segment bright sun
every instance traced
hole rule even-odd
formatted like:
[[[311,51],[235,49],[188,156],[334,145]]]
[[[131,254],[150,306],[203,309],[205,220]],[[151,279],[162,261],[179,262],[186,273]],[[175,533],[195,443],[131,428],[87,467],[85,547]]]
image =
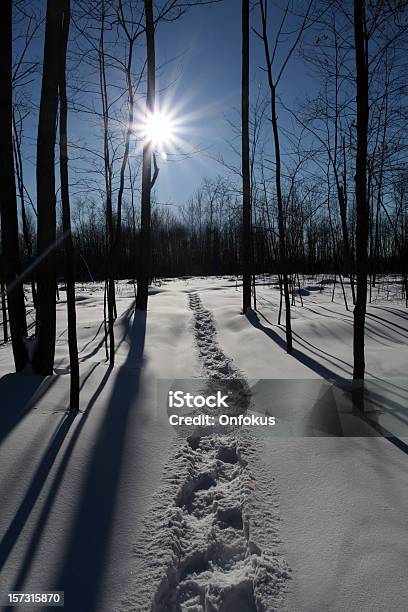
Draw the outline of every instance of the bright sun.
[[[174,126],[172,121],[168,115],[158,111],[152,114],[148,117],[146,119],[144,127],[144,136],[150,140],[154,144],[152,145],[161,146],[167,144],[173,139],[174,133]]]

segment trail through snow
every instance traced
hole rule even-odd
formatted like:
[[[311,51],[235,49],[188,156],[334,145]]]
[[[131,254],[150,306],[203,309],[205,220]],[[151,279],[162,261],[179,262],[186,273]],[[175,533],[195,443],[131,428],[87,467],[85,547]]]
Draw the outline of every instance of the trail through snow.
[[[227,357],[222,350],[217,341],[217,333],[214,319],[210,311],[205,309],[197,293],[191,293],[189,296],[189,305],[194,315],[193,324],[195,340],[199,351],[199,358],[202,363],[205,374],[208,378],[225,379],[232,379],[239,378],[239,372],[234,366],[232,360]]]
[[[256,456],[259,451],[252,437],[244,429],[222,434],[191,436],[183,443],[178,439],[167,467],[162,488],[156,493],[151,514],[147,517],[144,535],[135,550],[141,562],[141,570],[135,574],[135,588],[122,604],[121,610],[149,610],[154,612],[264,612],[281,609],[284,586],[289,576],[289,569],[277,550],[271,550],[275,538],[264,538],[265,531],[275,531],[272,514],[277,503],[269,497],[271,490],[261,500],[251,465],[256,464]],[[232,408],[237,412],[243,412],[249,403],[246,381],[229,357],[225,355],[218,343],[215,322],[211,312],[205,309],[197,293],[190,293],[189,306],[193,314],[193,331],[203,372],[211,384],[228,382],[239,405]],[[255,500],[258,508],[264,503],[262,510],[263,530],[259,530],[260,521],[252,513]],[[270,526],[264,526],[271,517]]]

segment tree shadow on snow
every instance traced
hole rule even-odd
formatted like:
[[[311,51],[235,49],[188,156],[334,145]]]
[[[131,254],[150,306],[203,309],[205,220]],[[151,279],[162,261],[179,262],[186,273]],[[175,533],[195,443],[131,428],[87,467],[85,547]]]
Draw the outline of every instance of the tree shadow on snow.
[[[0,378],[0,397],[2,398],[0,410],[0,444],[19,422],[27,415],[30,410],[49,389],[53,382],[51,377],[46,378],[32,373],[24,372],[7,374]]]
[[[335,383],[336,387],[343,390],[347,409],[364,420],[369,425],[406,453],[408,446],[400,439],[408,423],[406,404],[406,390],[385,380],[376,382],[372,380],[366,381],[365,391],[354,393],[351,375],[345,378],[295,347],[291,356],[310,369],[319,376],[330,382]],[[264,325],[254,311],[249,311],[246,316],[249,322],[257,329],[263,332],[281,348],[286,350],[286,342],[278,333],[271,328]],[[389,415],[393,420],[392,426],[393,432],[391,432],[378,422],[379,417],[385,414]],[[334,362],[329,357],[336,359],[347,366],[346,362],[319,349],[318,350],[325,355],[324,359],[346,372],[345,368]],[[395,398],[396,393],[393,389],[394,399],[390,398],[389,384],[405,391],[405,395],[400,394]],[[302,339],[299,334],[292,334],[308,345],[308,350],[313,352],[320,357],[317,352],[313,351],[314,345]],[[324,403],[331,406],[331,401]],[[271,323],[264,317],[269,324]]]
[[[63,417],[57,428],[37,469],[29,487],[10,524],[0,542],[0,571],[4,565],[17,540],[25,525],[38,498],[71,425],[75,417],[74,413]]]
[[[291,356],[323,378],[330,380],[338,379],[339,375],[332,370],[298,349],[294,348],[291,354]],[[250,310],[246,315],[249,322],[257,329],[258,329],[264,333],[279,346],[286,351],[286,342],[271,328],[264,325],[260,320],[256,312]]]
[[[103,347],[105,343],[105,335],[102,328],[103,324],[103,320],[99,326],[97,331],[92,339],[86,342],[86,343],[79,352],[79,359],[80,363],[87,361],[96,355]],[[128,308],[116,319],[116,322],[125,321],[124,327],[125,331],[123,336],[117,343],[116,341],[115,353],[124,340],[130,328],[130,321],[132,317],[135,305],[133,301]],[[84,351],[95,341],[99,334],[101,334],[101,338],[91,351],[87,353]]]
[[[122,468],[125,437],[130,410],[139,393],[141,367],[143,360],[146,326],[146,313],[136,309],[132,325],[129,317],[129,328],[130,348],[126,362],[118,368],[112,390],[87,468],[82,491],[72,523],[72,529],[67,542],[63,561],[54,585],[55,590],[65,590],[65,609],[70,610],[91,612],[99,609],[102,582],[108,559],[108,550]]]
[[[14,592],[22,589],[41,540],[42,535],[47,523],[48,518],[58,494],[65,472],[77,442],[91,410],[106,384],[112,369],[108,368],[81,416],[77,426],[70,437],[60,460],[59,465],[45,499],[38,519],[32,534],[28,542],[25,555],[13,586]],[[43,485],[73,421],[77,415],[68,414],[62,421],[51,445],[47,450],[34,478],[29,491],[26,496],[22,506],[26,508],[26,513],[22,513],[18,522],[13,521],[14,527],[12,534],[15,543],[41,490]],[[96,368],[96,365],[83,381],[81,387]],[[0,560],[1,558],[1,544],[0,546]],[[48,469],[43,469],[44,465]]]
[[[66,413],[60,420],[34,473],[29,487],[24,496],[12,520],[0,541],[0,570],[2,569],[15,545],[40,495],[45,483],[48,478],[58,454],[76,417],[76,413]],[[24,415],[28,413],[58,379],[58,376],[44,378],[33,375],[27,378],[35,380],[38,378],[45,383],[40,388],[40,392],[34,393],[30,400],[25,404]],[[33,546],[29,549],[23,562],[17,580],[18,586],[22,586],[26,571],[30,564],[27,559],[31,560],[36,552],[35,545],[39,538],[33,537],[31,541]],[[45,524],[49,508],[45,502],[39,522]],[[58,475],[64,462],[62,462],[53,483],[51,491],[58,480]],[[96,368],[92,368],[90,372],[82,381],[81,388],[92,372]],[[39,535],[43,531],[38,529],[38,524],[34,533]],[[75,433],[81,428],[82,420]]]

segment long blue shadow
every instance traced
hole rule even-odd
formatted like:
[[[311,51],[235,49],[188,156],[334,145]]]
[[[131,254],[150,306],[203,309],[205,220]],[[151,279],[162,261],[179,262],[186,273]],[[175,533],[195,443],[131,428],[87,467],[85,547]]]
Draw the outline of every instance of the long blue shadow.
[[[320,376],[328,380],[334,380],[339,378],[338,374],[296,348],[294,348],[291,354],[291,356],[310,369]],[[257,329],[258,329],[264,333],[279,346],[285,350],[286,350],[286,342],[272,329],[262,324],[258,316],[253,310],[245,314],[249,322]]]
[[[0,444],[14,428],[27,414],[33,405],[33,399],[38,400],[40,396],[46,393],[50,386],[51,382],[46,380],[39,375],[22,372],[7,374],[0,379]],[[44,389],[38,393],[39,389],[43,383]]]
[[[100,609],[99,604],[103,578],[107,563],[108,546],[113,522],[114,510],[120,481],[125,437],[130,409],[139,393],[140,375],[144,349],[146,328],[146,313],[136,310],[132,325],[129,331],[130,349],[125,365],[119,367],[103,420],[88,464],[81,495],[73,521],[73,527],[67,541],[67,548],[63,562],[52,589],[65,591],[65,609],[74,612],[91,612]]]

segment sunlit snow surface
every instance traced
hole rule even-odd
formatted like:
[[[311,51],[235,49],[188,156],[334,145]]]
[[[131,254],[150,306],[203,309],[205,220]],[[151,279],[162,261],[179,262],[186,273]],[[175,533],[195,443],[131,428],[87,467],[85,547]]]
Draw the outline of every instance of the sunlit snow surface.
[[[407,456],[383,438],[298,437],[284,438],[261,435],[255,429],[189,442],[176,436],[166,421],[167,414],[157,402],[157,379],[236,375],[250,384],[260,379],[295,380],[352,376],[352,305],[347,313],[339,285],[332,300],[332,279],[301,277],[303,308],[297,292],[293,309],[294,356],[285,354],[283,327],[276,326],[280,298],[275,277],[259,277],[257,288],[258,312],[246,317],[241,314],[241,287],[234,277],[163,280],[152,285],[148,315],[133,314],[134,285],[122,280],[117,287],[118,318],[115,327],[117,349],[115,369],[106,366],[103,333],[103,283],[77,284],[77,306],[81,375],[81,414],[72,421],[65,416],[69,392],[65,291],[59,293],[55,376],[44,381],[28,373],[12,375],[11,346],[0,345],[1,424],[0,429],[1,500],[0,591],[64,589],[66,610],[150,610],[235,610],[403,610],[407,601],[406,566]],[[387,381],[387,403],[395,418],[404,418],[399,408],[407,405],[408,389],[399,383],[407,374],[408,312],[402,299],[400,279],[389,277],[373,290],[367,318],[366,363],[370,381]],[[32,306],[28,296],[28,319],[33,322]]]

